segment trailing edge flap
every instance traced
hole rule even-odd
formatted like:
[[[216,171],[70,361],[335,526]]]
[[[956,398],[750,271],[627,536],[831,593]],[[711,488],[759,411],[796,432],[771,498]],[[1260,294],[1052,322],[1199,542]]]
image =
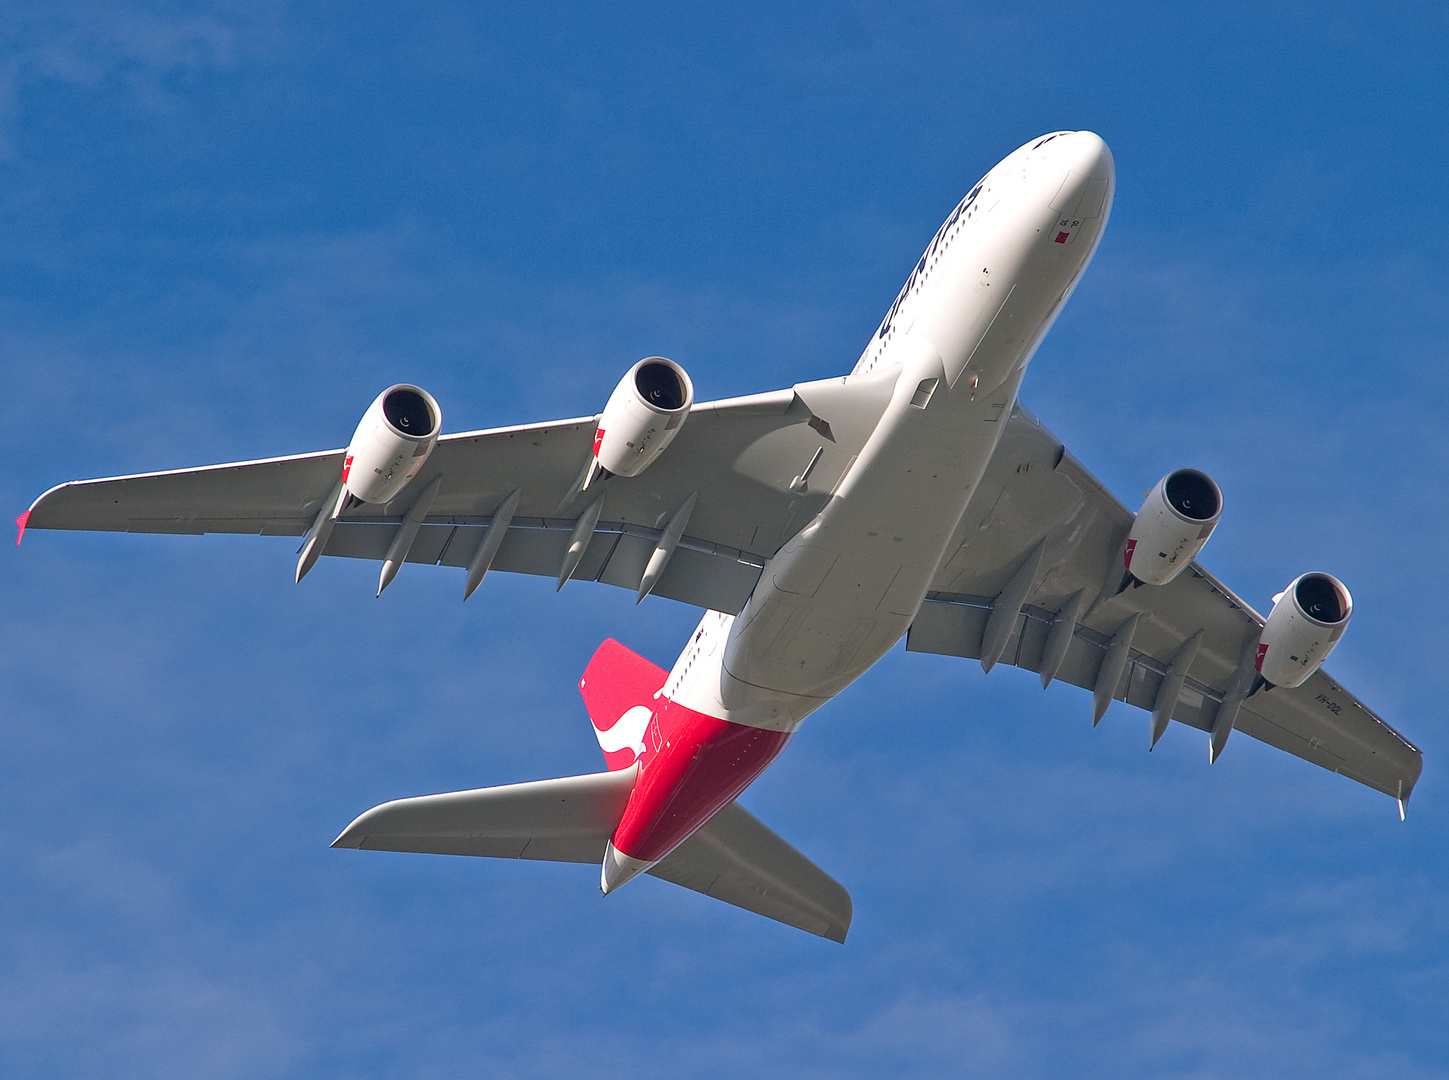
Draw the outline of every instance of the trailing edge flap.
[[[397,800],[379,805],[361,815],[333,842],[334,847],[598,864],[625,808],[638,769],[630,769]],[[655,876],[816,935],[843,942],[852,917],[852,900],[841,885],[737,803],[731,803],[648,873]]]

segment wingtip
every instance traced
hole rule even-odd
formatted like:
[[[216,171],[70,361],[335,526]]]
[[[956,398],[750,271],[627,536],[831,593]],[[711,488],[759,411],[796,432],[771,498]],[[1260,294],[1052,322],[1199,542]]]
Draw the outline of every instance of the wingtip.
[[[16,547],[20,546],[28,521],[30,514],[30,510],[27,510],[16,519],[17,529],[17,534]]]
[[[367,836],[365,828],[359,828],[359,822],[368,814],[363,814],[353,821],[331,842],[330,847],[336,849],[361,849],[365,843]]]

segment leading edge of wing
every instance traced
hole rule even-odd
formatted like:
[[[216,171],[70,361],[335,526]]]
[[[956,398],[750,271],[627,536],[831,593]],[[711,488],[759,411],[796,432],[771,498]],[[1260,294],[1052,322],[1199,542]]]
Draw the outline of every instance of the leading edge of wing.
[[[32,513],[58,491],[68,488],[136,480],[215,472],[230,469],[337,458],[340,462],[346,448],[333,449],[167,470],[161,470],[68,481],[53,486],[34,500],[26,513]],[[698,403],[691,410],[691,416],[726,413],[768,415],[783,414],[793,402],[795,395],[793,388]],[[599,419],[597,415],[517,425],[510,425],[446,434],[439,437],[440,444],[484,437],[536,432],[594,424]],[[33,524],[37,529],[58,527]]]
[[[17,520],[20,541],[26,529],[202,533],[209,531],[252,531],[299,535],[308,525],[341,469],[345,448],[62,482],[43,492]],[[794,401],[795,391],[790,389],[700,403],[691,412],[700,416],[784,414]],[[442,435],[440,446],[524,434],[545,434],[555,430],[582,429],[597,423],[597,415],[521,425],[510,425]],[[198,526],[193,522],[254,521],[265,523],[269,518],[287,522],[282,528],[221,529]],[[226,486],[225,496],[235,504],[239,496],[258,498],[262,505],[209,506],[204,502],[208,487]],[[167,503],[195,499],[179,514],[174,506],[156,508],[156,516],[148,516],[148,501],[154,505],[163,492]],[[253,481],[242,492],[216,481],[229,475]]]
[[[42,493],[18,520],[22,536],[26,529],[101,531],[127,531],[135,509],[145,510],[146,496],[158,488],[165,488],[168,500],[176,498],[176,485],[193,481],[203,486],[227,474],[248,470],[252,474],[275,471],[328,483],[339,472],[346,451],[339,449],[218,464],[63,482]],[[308,508],[314,512],[325,492],[297,510],[295,517],[304,517]],[[202,530],[157,528],[144,531],[185,532]],[[178,523],[186,521],[184,516],[172,517]],[[116,511],[124,498],[125,510]]]
[[[288,475],[293,486],[315,480],[316,490],[287,516],[306,521],[329,492],[341,470],[346,448],[327,450],[181,468],[68,481],[54,486],[37,497],[22,517],[24,529],[127,531],[120,514],[101,519],[103,523],[91,524],[93,511],[106,504],[115,505],[118,491],[125,486],[128,514],[139,502],[142,509],[149,485],[167,486],[167,498],[176,499],[174,482],[194,479],[202,486],[230,473],[264,474],[271,472]],[[482,437],[544,432],[595,423],[597,417],[586,417],[472,431],[441,436],[438,441],[441,445]]]

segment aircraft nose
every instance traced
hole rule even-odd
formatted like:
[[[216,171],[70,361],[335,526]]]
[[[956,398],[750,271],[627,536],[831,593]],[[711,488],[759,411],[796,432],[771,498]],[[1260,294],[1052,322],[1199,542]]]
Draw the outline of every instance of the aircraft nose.
[[[1112,180],[1116,171],[1111,150],[1100,136],[1090,131],[1077,131],[1055,141],[1060,147],[1059,153],[1068,169],[1088,178]]]
[[[1089,235],[1099,235],[1110,207],[1115,184],[1113,157],[1104,140],[1091,131],[1078,131],[1055,139],[1044,148],[1052,151],[1042,171],[1042,197],[1048,201],[1057,221],[1046,233],[1053,244],[1071,245],[1081,230],[1086,229]]]

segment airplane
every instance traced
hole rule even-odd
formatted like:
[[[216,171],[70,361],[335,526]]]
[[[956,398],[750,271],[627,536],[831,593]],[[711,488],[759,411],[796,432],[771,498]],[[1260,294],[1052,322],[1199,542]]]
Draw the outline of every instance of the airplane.
[[[847,889],[736,802],[803,723],[905,637],[907,650],[1016,666],[1090,690],[1094,725],[1117,699],[1147,711],[1149,746],[1175,721],[1206,732],[1212,762],[1236,730],[1394,797],[1402,814],[1422,768],[1422,753],[1321,669],[1352,616],[1350,591],[1332,575],[1309,571],[1288,583],[1265,618],[1196,561],[1224,511],[1219,485],[1192,467],[1167,472],[1135,514],[1108,491],[1017,398],[1029,361],[1093,258],[1115,198],[1114,157],[1091,131],[1056,131],[1021,145],[972,186],[933,236],[850,374],[761,394],[697,403],[689,374],[674,360],[649,356],[628,369],[598,416],[441,436],[440,404],[418,385],[391,385],[371,403],[345,450],[62,484],[43,494],[18,521],[18,542],[28,528],[170,533],[230,532],[302,537],[295,574],[299,583],[323,555],[380,560],[379,597],[406,562],[463,569],[465,601],[492,570],[595,581],[704,608],[703,617],[669,672],[609,639],[595,653],[578,684],[607,766],[597,773],[395,800],[361,813],[332,846],[597,864],[605,895],[644,872],[841,943],[853,917]]]

